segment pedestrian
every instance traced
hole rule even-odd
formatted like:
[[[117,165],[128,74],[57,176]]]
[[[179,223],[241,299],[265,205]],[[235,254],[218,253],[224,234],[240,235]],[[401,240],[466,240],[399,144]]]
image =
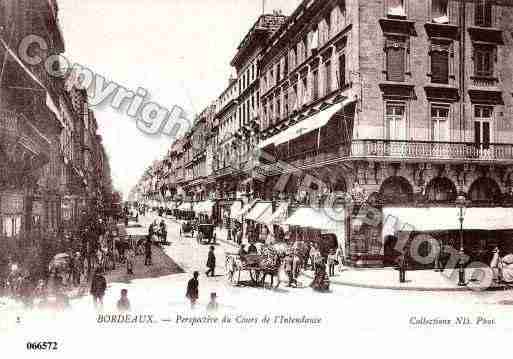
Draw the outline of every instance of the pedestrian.
[[[211,312],[219,310],[218,309],[218,304],[217,299],[216,301],[217,296],[215,292],[212,292],[210,295],[210,301],[207,306],[207,311]]]
[[[107,285],[105,277],[101,274],[99,270],[96,270],[95,274],[92,280],[90,293],[93,298],[94,307],[98,309],[98,306],[101,310],[103,307],[103,297],[104,297]]]
[[[193,274],[193,278],[190,279],[188,283],[187,288],[186,296],[190,301],[191,305],[191,309],[194,309],[196,302],[199,297],[199,283],[198,279],[199,275],[199,272],[195,271]]]
[[[316,291],[325,292],[329,291],[329,286],[330,282],[329,277],[326,273],[326,265],[325,260],[321,257],[319,257],[316,262],[314,268],[315,266],[315,274],[314,279],[310,286]]]
[[[340,273],[341,271],[342,273],[345,262],[344,257],[344,251],[342,247],[343,246],[339,246],[336,252],[336,256],[337,260],[336,266],[338,263],[338,269]]]
[[[131,310],[131,307],[130,302],[127,295],[128,292],[127,289],[122,289],[121,292],[121,296],[117,303],[117,307],[118,311],[123,312],[127,312]]]
[[[145,266],[152,265],[152,238],[149,236],[148,236],[144,244],[145,250]]]
[[[406,281],[406,273],[408,265],[408,254],[409,248],[405,247],[403,251],[397,260],[398,262],[399,278],[399,282],[401,283],[405,283]]]
[[[167,244],[167,230],[166,225],[163,219],[160,224],[160,230],[161,240],[163,244]]]
[[[128,275],[132,275],[134,274],[133,270],[136,257],[134,248],[133,247],[129,247],[127,251],[126,260],[127,273]]]
[[[154,223],[152,222],[149,227],[148,230],[148,234],[151,238],[155,233]]]
[[[81,274],[83,270],[83,263],[81,259],[80,252],[76,252],[75,255],[72,260],[74,264],[73,267],[73,285],[78,286],[80,285],[81,278]]]
[[[206,273],[207,278],[209,275],[213,277],[214,277],[215,268],[216,264],[216,258],[214,252],[214,246],[210,246],[210,249],[208,253],[207,264],[208,271]]]
[[[335,269],[336,261],[337,261],[335,249],[331,249],[328,255],[327,261],[328,259],[329,276],[331,277],[335,275]]]

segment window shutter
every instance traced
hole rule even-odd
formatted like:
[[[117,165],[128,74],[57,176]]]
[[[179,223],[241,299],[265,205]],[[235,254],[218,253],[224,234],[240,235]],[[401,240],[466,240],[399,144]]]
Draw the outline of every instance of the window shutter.
[[[444,51],[445,52],[437,51],[433,51],[431,55],[431,61],[432,83],[448,83],[449,72],[448,63],[448,53]]]
[[[476,122],[475,120],[474,125],[475,142],[478,146],[481,142],[480,125],[480,124],[477,120]]]
[[[482,141],[484,150],[489,148],[490,140],[490,123],[488,122],[483,122],[483,141]]]
[[[404,48],[399,46],[397,47],[392,47],[388,48],[387,55],[387,81],[393,81],[404,82]]]

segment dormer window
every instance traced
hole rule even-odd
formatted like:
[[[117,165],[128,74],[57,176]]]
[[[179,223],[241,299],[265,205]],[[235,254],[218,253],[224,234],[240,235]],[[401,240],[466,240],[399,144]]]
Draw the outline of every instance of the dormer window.
[[[448,0],[432,0],[432,22],[440,24],[448,24],[449,22],[448,11]]]
[[[386,12],[387,16],[392,17],[404,17],[406,16],[405,5],[405,1],[407,0],[387,0],[387,7]]]

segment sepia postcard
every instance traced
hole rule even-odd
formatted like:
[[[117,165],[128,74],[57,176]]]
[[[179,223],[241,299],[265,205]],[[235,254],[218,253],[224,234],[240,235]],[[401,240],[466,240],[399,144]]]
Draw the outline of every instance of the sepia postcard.
[[[255,358],[488,357],[506,354],[513,327],[513,150],[513,0],[0,0],[0,353],[7,358],[49,357],[191,357]]]

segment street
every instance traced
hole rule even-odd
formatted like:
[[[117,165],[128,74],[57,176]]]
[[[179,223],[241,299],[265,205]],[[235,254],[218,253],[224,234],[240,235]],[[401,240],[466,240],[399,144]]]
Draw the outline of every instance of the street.
[[[133,311],[162,313],[186,311],[190,308],[185,296],[187,282],[191,277],[193,271],[199,271],[199,290],[200,296],[196,311],[202,311],[206,307],[211,292],[216,292],[221,310],[243,312],[265,312],[269,310],[279,312],[304,312],[305,308],[310,312],[329,318],[340,314],[348,321],[353,315],[355,320],[360,316],[381,316],[384,321],[387,315],[397,315],[387,312],[386,308],[397,308],[396,303],[401,302],[401,313],[405,314],[418,312],[419,307],[436,308],[438,313],[452,313],[456,307],[459,311],[481,309],[485,311],[492,306],[496,308],[508,308],[508,304],[513,304],[513,294],[509,291],[474,292],[472,291],[458,292],[400,291],[358,288],[331,284],[331,292],[324,294],[314,292],[309,286],[311,280],[303,275],[299,279],[302,288],[292,288],[281,285],[278,289],[258,288],[242,286],[234,286],[226,280],[224,264],[226,252],[237,252],[236,248],[219,240],[215,248],[217,263],[215,278],[205,276],[208,245],[199,245],[196,240],[190,237],[179,238],[179,224],[174,220],[165,218],[168,228],[168,239],[171,244],[163,247],[165,252],[177,266],[172,274],[160,276],[149,274],[147,278],[133,279],[129,281],[119,280],[109,280],[105,301],[104,311],[113,311],[121,289],[127,288]],[[148,225],[156,218],[160,223],[161,217],[140,217],[141,227],[129,229],[129,234],[140,235],[147,233]],[[92,309],[92,303],[88,296],[71,301],[73,308]],[[348,309],[354,302],[366,308],[365,313],[357,313]],[[144,267],[140,256],[135,269],[136,274],[142,270],[152,271]],[[158,249],[153,249],[154,257]],[[336,275],[351,275],[346,273]]]

